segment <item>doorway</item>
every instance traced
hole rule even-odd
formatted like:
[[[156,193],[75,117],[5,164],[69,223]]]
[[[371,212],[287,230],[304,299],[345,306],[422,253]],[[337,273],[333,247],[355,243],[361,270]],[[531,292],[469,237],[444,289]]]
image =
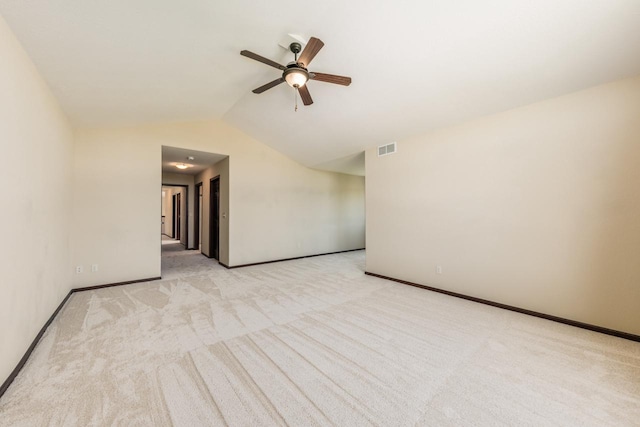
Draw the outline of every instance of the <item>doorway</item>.
[[[210,219],[209,224],[209,256],[219,261],[219,221],[220,199],[220,176],[218,175],[210,180],[210,204],[209,209],[210,213],[209,218]]]
[[[202,212],[203,190],[203,183],[201,182],[195,185],[195,192],[194,209],[195,213],[194,224],[194,246],[198,251],[202,252],[202,235],[201,237],[202,229]]]
[[[174,235],[173,233],[175,239],[181,241],[181,223],[182,219],[181,214],[181,194],[179,193],[173,196],[174,215],[173,216],[173,224]]]
[[[163,226],[162,233],[162,238],[163,244],[169,244],[171,240],[174,243],[179,243],[186,249],[193,238],[188,231],[190,226],[189,215],[190,210],[187,202],[189,198],[189,190],[187,185],[168,183],[162,183],[162,192],[161,213]]]
[[[172,238],[176,238],[176,223],[174,217],[175,217],[176,207],[176,198],[174,194],[172,197],[172,214],[171,216],[172,220],[171,225],[172,229],[171,236]]]

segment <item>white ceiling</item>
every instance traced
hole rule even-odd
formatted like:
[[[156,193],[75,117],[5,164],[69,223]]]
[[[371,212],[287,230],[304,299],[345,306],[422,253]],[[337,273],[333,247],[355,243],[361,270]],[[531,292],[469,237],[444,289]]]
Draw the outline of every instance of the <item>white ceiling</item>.
[[[640,73],[640,0],[548,0],[526,1],[502,0],[437,0],[425,1],[351,0],[297,1],[135,0],[0,0],[0,11],[39,68],[72,121],[79,126],[132,124],[140,122],[219,118],[308,166],[353,173],[356,156],[364,149],[448,125]],[[350,88],[313,81],[308,86],[315,104],[293,111],[294,91],[284,84],[256,96],[251,90],[280,76],[278,70],[239,55],[244,48],[284,64],[293,56],[277,44],[289,33],[322,39],[325,45],[311,65],[310,70],[352,76]]]
[[[187,175],[195,175],[227,157],[226,155],[205,152],[174,147],[162,146],[162,169],[163,173],[175,173]],[[175,164],[186,164],[192,166],[185,169],[178,169]],[[192,161],[189,157],[193,157]]]

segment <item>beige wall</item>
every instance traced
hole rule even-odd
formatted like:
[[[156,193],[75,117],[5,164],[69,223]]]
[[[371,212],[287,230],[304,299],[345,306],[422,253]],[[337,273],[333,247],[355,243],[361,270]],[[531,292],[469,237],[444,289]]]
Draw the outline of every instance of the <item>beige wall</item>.
[[[375,149],[366,151],[367,271],[423,284],[562,317],[640,335],[640,77],[616,82],[517,109],[400,142],[397,154],[377,158]],[[442,265],[442,274],[436,274],[436,265]]]
[[[306,168],[271,150],[268,155],[262,156],[258,150],[250,153],[249,161],[241,161],[241,157],[230,156],[230,264],[234,265],[360,248],[364,248],[364,177],[317,171]]]
[[[3,235],[4,244],[0,250],[0,270],[2,274],[0,305],[0,384],[4,381],[15,367],[39,331],[71,288],[70,233],[73,133],[66,119],[44,81],[0,16],[0,55],[3,63],[0,67],[0,146],[3,162],[0,173],[5,184],[0,220],[5,225]]]
[[[229,168],[229,158],[228,157],[195,176],[195,183],[202,183],[203,196],[202,201],[202,252],[209,256],[213,256],[212,248],[210,246],[209,236],[210,206],[210,180],[216,176],[220,176],[220,186],[219,227],[219,261],[226,265],[229,265]]]
[[[128,128],[102,129],[81,129],[76,131],[75,188],[73,244],[76,249],[74,263],[101,264],[101,270],[92,276],[75,276],[75,287],[158,276],[160,272],[160,237],[157,231],[157,215],[161,210],[158,190],[161,185],[161,149],[162,145],[229,155],[229,265],[235,265],[364,247],[364,178],[313,170],[305,167],[220,121],[152,125]]]

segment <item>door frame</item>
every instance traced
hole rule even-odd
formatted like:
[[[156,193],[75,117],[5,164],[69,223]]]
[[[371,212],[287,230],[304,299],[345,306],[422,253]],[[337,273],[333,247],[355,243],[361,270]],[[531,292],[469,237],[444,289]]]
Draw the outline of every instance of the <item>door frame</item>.
[[[220,243],[219,245],[220,239],[219,227],[220,219],[220,174],[210,179],[209,190],[209,252],[208,257],[213,258],[219,261],[220,255],[219,251]],[[214,185],[217,185],[218,192],[217,197],[214,197]]]
[[[175,208],[173,220],[175,225],[175,233],[174,238],[181,242],[182,234],[182,229],[181,225],[182,221],[182,212],[181,208],[182,200],[181,193],[174,194]]]
[[[176,211],[176,195],[172,195],[172,213],[171,211],[172,218],[171,231],[172,229],[171,237],[176,240],[176,217],[175,219]]]
[[[200,241],[200,232],[201,234],[200,225],[200,190],[203,189],[203,182],[198,182],[200,183],[195,184],[194,199],[194,240],[193,249],[199,250],[201,242]]]

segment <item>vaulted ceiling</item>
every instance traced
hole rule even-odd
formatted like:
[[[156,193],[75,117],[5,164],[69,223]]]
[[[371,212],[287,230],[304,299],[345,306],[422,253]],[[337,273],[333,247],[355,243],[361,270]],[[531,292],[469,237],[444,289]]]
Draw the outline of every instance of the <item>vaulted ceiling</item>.
[[[581,0],[550,0],[526,1],[500,0],[425,1],[351,0],[298,1],[142,0],[0,0],[0,11],[41,72],[75,126],[125,125],[148,122],[219,118],[306,165],[348,172],[357,170],[363,149],[445,126],[640,73],[640,0],[585,1]],[[286,83],[257,96],[251,90],[280,76],[278,70],[239,55],[240,50],[247,49],[285,65],[293,55],[277,44],[288,34],[321,38],[326,44],[309,67],[314,71],[352,76],[353,84],[347,87],[312,81],[308,85],[315,104],[294,111],[294,92]]]

